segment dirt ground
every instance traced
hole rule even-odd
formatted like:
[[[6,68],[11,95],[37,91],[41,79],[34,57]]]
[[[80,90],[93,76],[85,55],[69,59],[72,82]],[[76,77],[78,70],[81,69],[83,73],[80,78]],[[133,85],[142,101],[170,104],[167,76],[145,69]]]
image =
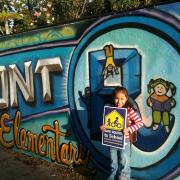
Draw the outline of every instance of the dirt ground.
[[[72,168],[61,167],[61,166],[54,163],[50,163],[44,160],[42,160],[22,154],[11,151],[13,150],[6,149],[1,146],[0,147],[0,180],[63,180],[90,180],[94,178],[90,177],[86,177],[82,175],[81,175]]]

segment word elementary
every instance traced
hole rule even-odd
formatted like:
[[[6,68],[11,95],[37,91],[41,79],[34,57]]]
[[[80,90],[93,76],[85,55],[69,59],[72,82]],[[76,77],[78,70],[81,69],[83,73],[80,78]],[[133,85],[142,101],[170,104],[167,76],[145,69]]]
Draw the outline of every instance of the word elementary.
[[[43,125],[42,127],[42,131],[39,135],[23,128],[20,128],[21,118],[20,112],[18,111],[17,111],[14,118],[13,122],[13,126],[8,126],[6,122],[6,121],[10,121],[10,117],[9,115],[5,113],[1,116],[0,121],[0,144],[7,148],[11,148],[15,147],[18,149],[34,153],[43,157],[49,158],[53,161],[55,161],[58,163],[62,163],[67,165],[71,165],[72,163],[85,165],[85,163],[87,163],[89,156],[88,154],[82,158],[82,154],[84,154],[82,149],[82,145],[80,145],[78,150],[72,143],[66,144],[67,143],[60,144],[60,137],[66,137],[70,135],[70,131],[68,130],[65,132],[60,131],[59,123],[56,119],[54,122],[54,126],[47,125]],[[9,140],[8,135],[13,132],[13,138]],[[45,133],[49,133],[48,132],[52,133],[54,137],[50,137]]]
[[[29,61],[24,63],[25,71],[25,79],[23,76],[20,71],[17,67],[16,64],[9,65],[9,76],[8,76],[7,69],[5,66],[0,66],[1,90],[0,88],[1,95],[0,102],[0,109],[8,108],[9,104],[9,96],[10,98],[10,106],[13,107],[18,107],[17,96],[17,84],[24,98],[27,103],[33,103],[34,101],[34,83],[33,78],[32,63],[33,62]],[[41,74],[42,83],[43,97],[43,101],[46,102],[50,102],[51,100],[50,76],[50,73],[55,72],[61,72],[62,70],[62,66],[61,61],[59,57],[55,57],[53,58],[43,59],[39,59],[36,64],[35,73],[37,73]],[[8,78],[9,77],[9,84],[8,82]]]

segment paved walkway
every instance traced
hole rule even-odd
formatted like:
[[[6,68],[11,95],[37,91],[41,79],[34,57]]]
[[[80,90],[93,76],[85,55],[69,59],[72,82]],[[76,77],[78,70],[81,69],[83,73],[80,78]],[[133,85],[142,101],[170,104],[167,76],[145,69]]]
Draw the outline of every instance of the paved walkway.
[[[77,180],[87,180],[87,178],[86,178],[73,170],[73,169],[62,167],[54,163],[50,163],[44,160],[42,160],[18,153],[16,153],[9,149],[6,149],[1,146],[0,147],[0,180]]]

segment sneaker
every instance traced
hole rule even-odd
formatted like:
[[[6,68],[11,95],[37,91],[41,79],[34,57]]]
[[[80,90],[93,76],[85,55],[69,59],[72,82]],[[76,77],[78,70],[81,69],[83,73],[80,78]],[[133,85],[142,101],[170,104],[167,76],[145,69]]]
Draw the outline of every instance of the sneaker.
[[[154,124],[153,126],[153,130],[157,130],[159,126],[158,124]]]
[[[166,131],[168,134],[170,130],[168,126],[165,126]]]

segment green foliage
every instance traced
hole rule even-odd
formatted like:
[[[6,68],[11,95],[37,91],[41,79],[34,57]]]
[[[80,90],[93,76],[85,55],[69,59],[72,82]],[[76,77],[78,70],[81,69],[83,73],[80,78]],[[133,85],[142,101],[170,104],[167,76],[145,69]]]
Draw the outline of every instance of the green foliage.
[[[0,12],[0,22],[2,22],[2,23],[11,19],[21,19],[22,17],[17,13],[7,12],[4,11]]]
[[[25,31],[29,29],[39,28],[39,27],[56,24],[79,19],[81,18],[93,16],[102,16],[107,13],[111,13],[115,12],[128,10],[132,9],[151,5],[155,2],[159,2],[164,0],[88,0],[30,0],[0,0],[0,30],[1,34],[5,34],[2,30],[6,23],[6,29],[7,27],[7,21],[13,21],[14,24],[12,30],[11,28],[11,33]]]

